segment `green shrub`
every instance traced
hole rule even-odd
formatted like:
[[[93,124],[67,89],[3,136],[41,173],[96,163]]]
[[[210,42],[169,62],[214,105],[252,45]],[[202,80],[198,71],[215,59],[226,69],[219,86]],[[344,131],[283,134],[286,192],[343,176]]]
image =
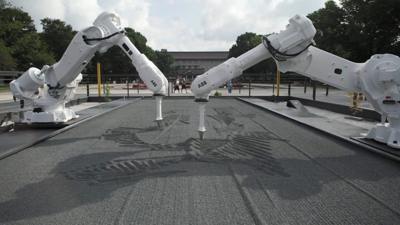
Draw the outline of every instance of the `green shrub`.
[[[222,93],[221,93],[217,91],[214,93],[214,96],[222,96]]]

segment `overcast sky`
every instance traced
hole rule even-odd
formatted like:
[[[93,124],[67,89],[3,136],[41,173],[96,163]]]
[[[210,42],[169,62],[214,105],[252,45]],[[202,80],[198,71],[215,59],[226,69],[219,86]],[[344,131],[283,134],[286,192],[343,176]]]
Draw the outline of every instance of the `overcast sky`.
[[[147,39],[150,46],[154,49],[166,48],[170,51],[178,50],[193,51],[219,50],[226,51],[235,41],[237,36],[245,32],[253,32],[261,34],[276,32],[284,28],[289,18],[296,14],[306,15],[324,6],[325,0],[9,0],[13,5],[21,7],[31,15],[35,22],[37,29],[41,31],[40,19],[47,17],[60,19],[71,25],[75,30],[79,30],[92,24],[97,15],[104,11],[116,12],[121,16],[124,26],[128,26],[142,33]]]

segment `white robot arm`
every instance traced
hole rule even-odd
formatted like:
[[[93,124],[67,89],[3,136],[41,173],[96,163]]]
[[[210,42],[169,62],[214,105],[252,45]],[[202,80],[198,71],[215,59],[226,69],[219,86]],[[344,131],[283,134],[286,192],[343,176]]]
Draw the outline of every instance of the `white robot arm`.
[[[271,54],[267,49],[264,42],[249,51],[236,58],[231,58],[223,63],[196,77],[192,84],[191,89],[194,94],[196,99],[207,99],[211,91],[226,83],[227,81],[239,76],[243,73],[243,71],[264,60],[273,56]],[[296,55],[306,50],[312,42],[316,31],[309,19],[300,16],[296,16],[290,19],[290,22],[286,29],[278,34],[271,34],[268,38],[273,46],[289,55]]]
[[[157,107],[157,115],[156,120],[162,120],[161,109],[161,104],[162,96],[166,94],[168,82],[162,73],[145,55],[140,53],[137,49],[126,36],[121,25],[120,19],[116,14],[105,12],[97,17],[92,26],[82,30],[76,34],[60,60],[52,66],[45,66],[40,70],[36,68],[31,68],[20,77],[10,83],[11,90],[14,96],[21,99],[28,99],[33,100],[35,108],[33,112],[25,112],[22,121],[30,123],[35,122],[64,122],[77,117],[72,110],[65,108],[65,103],[72,99],[75,90],[82,77],[81,72],[97,51],[104,52],[114,45],[118,45],[127,55],[132,61],[141,78],[150,90],[156,95]]]
[[[316,31],[311,21],[303,16],[296,15],[289,20],[289,24],[285,30],[264,38],[263,43],[236,58],[232,58],[197,77],[192,83],[192,91],[200,105],[200,117],[199,132],[201,138],[205,131],[204,120],[205,103],[211,91],[231,79],[241,75],[244,70],[267,58],[273,57],[282,72],[292,71],[320,81],[343,90],[350,91],[363,92],[371,104],[382,116],[382,122],[376,125],[366,136],[399,149],[400,147],[400,57],[391,54],[375,55],[364,63],[355,63],[329,53],[311,45]],[[385,123],[386,118],[390,123]]]

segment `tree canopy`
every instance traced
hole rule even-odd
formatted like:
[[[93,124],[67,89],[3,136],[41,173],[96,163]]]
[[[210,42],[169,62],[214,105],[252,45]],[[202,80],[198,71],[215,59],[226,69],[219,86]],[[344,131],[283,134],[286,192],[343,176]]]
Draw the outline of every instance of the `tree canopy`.
[[[262,43],[262,35],[260,35],[250,32],[246,32],[246,33],[239,35],[236,40],[236,43],[230,48],[229,53],[229,57],[237,57],[248,51],[253,48]],[[275,62],[272,60],[267,60],[261,62],[257,64],[245,71],[247,73],[264,73],[267,71],[272,71],[276,70]]]
[[[170,55],[166,49],[162,49],[159,51],[155,51],[155,59],[154,61],[155,63],[161,71],[165,74],[170,74],[172,71],[171,65],[174,63],[174,58]]]
[[[49,46],[49,50],[53,53],[56,59],[59,60],[62,56],[76,32],[72,28],[69,24],[68,26],[64,21],[57,19],[43,18],[41,22],[43,28],[43,32],[40,34],[42,38],[43,42],[44,42]]]
[[[53,55],[48,49],[47,45],[41,41],[40,36],[36,31],[32,18],[25,12],[20,9],[4,5],[4,7],[0,9],[0,36],[2,43],[2,51],[6,54],[1,58],[8,58],[8,63],[2,63],[2,68],[6,70],[14,69],[25,70],[31,66],[41,67],[46,64],[51,64],[55,62]]]
[[[120,74],[133,73],[137,73],[134,67],[131,62],[130,58],[117,46],[113,46],[105,53],[101,54],[97,53],[88,66],[85,72],[91,73],[95,73],[96,68],[95,64],[99,61],[102,65],[102,70],[106,73],[113,74],[111,73]],[[147,56],[149,60],[153,61],[160,70],[167,75],[171,72],[170,68],[173,61],[172,56],[164,49],[160,51],[155,51],[147,45],[147,39],[140,33],[131,28],[127,27],[125,30],[127,36],[139,51],[143,54]]]
[[[262,35],[260,35],[250,32],[246,32],[246,33],[239,35],[236,40],[236,43],[230,48],[229,53],[229,57],[236,57],[244,53],[258,45],[262,42]]]
[[[308,16],[313,22],[318,32],[315,38],[318,47],[354,61],[359,62],[365,61],[375,54],[389,53],[399,55],[400,53],[400,5],[398,0],[341,0],[341,7],[337,5],[334,1],[330,0],[325,3],[325,7],[310,14]]]
[[[314,39],[318,47],[329,52],[356,62],[363,62],[367,60],[374,54],[391,53],[391,54],[400,55],[400,7],[399,0],[341,0],[341,5],[336,4],[334,0],[328,0],[323,8],[313,12],[308,15],[317,29],[317,33]],[[235,44],[229,49],[229,57],[236,57],[240,55],[259,44],[262,36],[254,33],[245,33],[238,36]],[[275,67],[267,61],[250,68],[247,72],[255,72],[274,71]]]
[[[324,8],[318,10],[308,15],[308,18],[312,20],[317,32],[314,38],[315,42],[317,43],[317,47],[323,48],[324,50],[343,57],[347,58],[350,56],[350,52],[346,51],[344,45],[345,41],[343,37],[344,33],[345,35],[346,26],[343,22],[345,18],[345,11],[341,8],[333,1],[327,1]]]
[[[362,62],[366,60],[373,54],[390,53],[400,56],[400,5],[398,0],[340,0],[340,6],[334,1],[328,0],[323,8],[309,14],[308,16],[313,22],[317,30],[315,38],[318,47],[353,61]],[[47,18],[41,20],[43,31],[38,33],[30,15],[19,8],[14,7],[6,0],[0,0],[0,70],[25,70],[31,66],[41,67],[46,64],[50,65],[60,59],[76,32],[71,26],[60,20]],[[95,73],[95,62],[102,62],[105,73],[135,73],[135,70],[127,56],[117,47],[113,47],[103,54],[97,53],[84,72]],[[157,65],[165,73],[170,73],[173,59],[166,50],[154,51],[147,43],[147,39],[139,32],[131,28],[126,28],[126,34],[138,49]],[[248,32],[238,36],[236,42],[229,50],[229,57],[237,57],[262,42],[262,35]],[[261,73],[276,70],[273,61],[264,61],[247,70],[246,72]]]
[[[58,19],[42,18],[41,23],[43,31],[38,33],[30,15],[19,8],[14,7],[5,0],[0,0],[0,70],[19,70],[23,71],[32,66],[40,68],[44,65],[51,65],[61,58],[76,33],[70,25]],[[119,47],[114,46],[105,53],[101,54],[97,53],[88,65],[84,72],[89,73],[95,73],[96,67],[96,63],[101,62],[104,73],[136,73],[131,61]],[[147,45],[147,39],[140,33],[131,28],[127,27],[125,30],[128,37],[140,52],[144,54],[151,60],[165,73],[170,72],[170,67],[173,62],[173,58],[169,54],[167,50],[155,51]]]
[[[3,41],[0,41],[0,70],[15,70],[16,66],[15,60],[13,58],[10,52],[10,49],[6,47]]]

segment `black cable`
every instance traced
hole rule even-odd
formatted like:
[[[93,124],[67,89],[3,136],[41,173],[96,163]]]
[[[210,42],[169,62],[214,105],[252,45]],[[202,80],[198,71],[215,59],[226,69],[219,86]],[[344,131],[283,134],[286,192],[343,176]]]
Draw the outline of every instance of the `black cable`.
[[[267,50],[271,53],[271,55],[275,60],[280,61],[285,61],[289,58],[294,57],[299,55],[308,49],[312,44],[313,43],[311,43],[299,52],[291,54],[280,52],[278,49],[274,48],[268,38],[269,35],[265,35],[264,37],[263,35],[263,44]]]
[[[100,41],[108,39],[116,35],[124,33],[126,31],[118,31],[120,32],[116,32],[108,36],[100,38],[87,38],[84,34],[83,37],[84,41],[87,45],[89,41]]]

